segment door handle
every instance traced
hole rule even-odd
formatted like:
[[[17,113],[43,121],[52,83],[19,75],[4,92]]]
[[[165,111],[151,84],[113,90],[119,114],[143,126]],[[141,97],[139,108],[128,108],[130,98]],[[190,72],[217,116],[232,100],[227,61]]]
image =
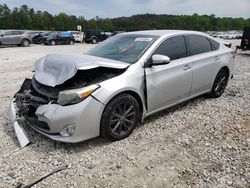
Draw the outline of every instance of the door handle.
[[[185,66],[184,64],[183,70],[187,70],[191,69],[191,65],[187,64]]]
[[[215,56],[214,59],[215,61],[219,61],[221,59],[217,56]]]

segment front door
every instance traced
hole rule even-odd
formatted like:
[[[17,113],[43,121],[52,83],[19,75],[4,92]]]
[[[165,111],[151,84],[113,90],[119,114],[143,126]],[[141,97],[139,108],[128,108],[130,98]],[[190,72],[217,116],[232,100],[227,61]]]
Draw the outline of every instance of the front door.
[[[169,38],[162,42],[153,54],[161,54],[170,57],[170,63],[165,65],[157,65],[150,67],[145,68],[147,88],[147,92],[148,112],[152,113],[182,101],[190,96],[192,81],[192,64],[191,60],[186,62],[187,52],[186,43],[183,36],[177,36],[175,37]],[[148,60],[151,61],[152,57]]]
[[[6,32],[5,32],[4,36],[1,37],[1,43],[4,45],[8,45],[15,44],[14,41],[16,40],[14,40],[16,36],[14,35],[13,35],[12,31],[8,31]]]

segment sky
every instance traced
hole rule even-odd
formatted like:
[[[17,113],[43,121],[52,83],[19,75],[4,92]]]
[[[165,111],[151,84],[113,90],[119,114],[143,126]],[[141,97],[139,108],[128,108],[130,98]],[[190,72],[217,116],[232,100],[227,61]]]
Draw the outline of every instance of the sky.
[[[63,12],[70,15],[83,16],[87,19],[95,18],[93,17],[98,16],[104,18],[112,18],[124,16],[129,16],[137,14],[151,13],[158,14],[162,14],[185,15],[183,14],[192,15],[193,13],[204,14],[208,14],[206,15],[214,14],[218,17],[237,17],[250,18],[250,0],[87,0],[20,0],[0,0],[0,4],[7,4],[9,8],[19,7],[24,4],[28,5],[31,8],[38,10],[47,11],[52,14],[57,14]]]

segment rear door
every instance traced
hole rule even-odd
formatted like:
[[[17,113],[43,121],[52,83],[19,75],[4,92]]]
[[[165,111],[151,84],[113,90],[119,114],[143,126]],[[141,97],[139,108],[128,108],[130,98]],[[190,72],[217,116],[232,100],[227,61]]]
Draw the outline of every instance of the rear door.
[[[211,43],[208,38],[204,36],[196,35],[188,35],[186,36],[185,36],[188,42],[189,50],[189,58],[192,59],[192,68],[193,78],[192,85],[191,96],[197,95],[201,93],[205,92],[211,89],[215,77],[216,71],[220,61],[220,56],[218,52],[218,51],[213,48],[213,45],[217,45],[215,44],[211,44]]]
[[[13,31],[12,35],[13,33],[12,44],[21,44],[23,39],[23,33],[25,32],[21,31]]]
[[[177,103],[189,97],[191,89],[192,77],[192,61],[186,60],[187,54],[186,42],[183,36],[176,36],[167,39],[161,43],[157,49],[152,54],[160,54],[168,56],[171,60],[169,64],[163,65],[158,65],[146,68],[145,67],[147,90],[148,108],[149,114],[159,110]],[[152,61],[152,56],[148,62]]]

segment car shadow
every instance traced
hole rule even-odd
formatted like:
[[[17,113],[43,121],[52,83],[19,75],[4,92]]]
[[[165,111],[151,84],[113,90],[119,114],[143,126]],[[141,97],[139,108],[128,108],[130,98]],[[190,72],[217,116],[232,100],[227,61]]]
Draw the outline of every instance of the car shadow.
[[[21,46],[13,45],[0,45],[0,48],[10,48],[15,47],[19,47]]]
[[[157,112],[153,114],[148,117],[146,117],[144,121],[138,126],[144,126],[142,125],[150,123],[154,121],[156,121],[155,120],[168,115],[177,111],[184,110],[190,105],[194,105],[200,101],[209,100],[209,99],[206,95],[202,95],[189,100],[165,109],[161,111]]]

